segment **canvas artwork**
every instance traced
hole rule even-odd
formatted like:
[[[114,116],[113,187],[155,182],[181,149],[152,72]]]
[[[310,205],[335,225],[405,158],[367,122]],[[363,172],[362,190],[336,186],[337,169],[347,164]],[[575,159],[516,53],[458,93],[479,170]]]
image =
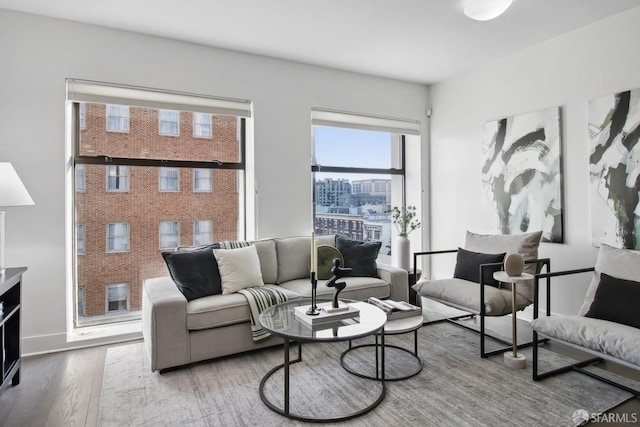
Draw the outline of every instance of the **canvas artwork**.
[[[590,173],[592,224],[592,241],[595,246],[605,243],[615,247],[640,250],[640,142],[640,88],[593,99],[588,104],[588,121],[590,142]]]
[[[553,107],[548,109],[514,116],[486,123],[484,127],[484,139],[482,147],[483,161],[482,173],[483,187],[486,197],[484,201],[487,224],[488,228],[500,234],[516,234],[543,230],[542,241],[559,243],[563,241],[560,122],[560,107]]]

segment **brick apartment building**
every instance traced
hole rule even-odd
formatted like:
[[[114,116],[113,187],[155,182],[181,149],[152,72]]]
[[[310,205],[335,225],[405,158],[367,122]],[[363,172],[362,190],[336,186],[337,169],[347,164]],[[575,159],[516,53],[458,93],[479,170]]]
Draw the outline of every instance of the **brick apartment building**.
[[[76,225],[78,305],[80,320],[100,319],[103,315],[118,317],[141,309],[141,292],[143,280],[169,274],[161,253],[178,247],[237,239],[239,200],[237,171],[226,169],[202,169],[123,165],[116,165],[106,161],[105,165],[81,164],[76,165]],[[80,156],[140,159],[238,162],[239,158],[239,120],[235,117],[99,104],[80,104]]]

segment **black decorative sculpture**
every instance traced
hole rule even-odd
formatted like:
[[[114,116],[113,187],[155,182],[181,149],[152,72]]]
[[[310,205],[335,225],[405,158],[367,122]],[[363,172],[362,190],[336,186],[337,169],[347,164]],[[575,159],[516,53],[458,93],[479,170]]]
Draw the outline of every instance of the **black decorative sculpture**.
[[[326,285],[328,287],[335,287],[332,304],[332,308],[339,308],[338,299],[338,295],[346,286],[346,282],[337,282],[337,280],[343,277],[347,276],[351,274],[352,270],[351,268],[340,268],[340,263],[341,263],[339,258],[334,258],[333,263],[333,267],[331,268],[331,272],[333,275]]]
[[[310,271],[310,279],[312,286],[311,300],[311,305],[306,313],[307,315],[314,316],[319,315],[320,311],[317,306],[317,279],[315,271]]]

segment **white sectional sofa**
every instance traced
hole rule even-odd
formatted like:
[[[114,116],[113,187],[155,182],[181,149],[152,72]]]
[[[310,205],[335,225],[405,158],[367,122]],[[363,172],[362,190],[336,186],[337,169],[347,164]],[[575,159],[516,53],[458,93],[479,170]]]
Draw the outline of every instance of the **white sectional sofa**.
[[[142,297],[143,335],[152,371],[171,368],[195,362],[280,344],[282,340],[274,336],[255,344],[252,338],[249,306],[245,297],[238,293],[210,295],[188,301],[170,276],[145,280]],[[250,242],[256,247],[264,283],[275,285],[291,298],[311,297],[309,269],[311,237],[292,237],[261,240]],[[377,264],[377,277],[345,277],[346,287],[340,294],[340,298],[362,300],[372,297],[408,301],[408,276],[405,270],[385,264]],[[317,297],[330,297],[334,290],[325,286],[326,280],[318,280]],[[336,235],[318,237],[318,245],[336,246]]]

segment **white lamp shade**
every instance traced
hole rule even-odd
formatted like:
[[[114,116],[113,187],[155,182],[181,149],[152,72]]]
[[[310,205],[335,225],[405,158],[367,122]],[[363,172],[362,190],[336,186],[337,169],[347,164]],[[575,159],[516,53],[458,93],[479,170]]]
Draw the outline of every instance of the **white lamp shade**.
[[[493,19],[499,16],[509,8],[513,1],[514,0],[467,0],[464,6],[464,12],[467,17],[479,21],[484,21]]]
[[[0,162],[0,206],[9,206],[34,205],[34,202],[12,165],[7,162]]]

